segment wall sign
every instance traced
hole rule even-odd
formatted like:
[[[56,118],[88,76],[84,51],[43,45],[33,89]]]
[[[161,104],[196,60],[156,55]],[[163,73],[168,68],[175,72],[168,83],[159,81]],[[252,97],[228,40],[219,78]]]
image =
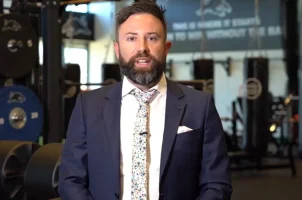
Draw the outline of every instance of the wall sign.
[[[70,39],[90,40],[94,40],[94,15],[90,13],[86,13],[68,12],[64,12],[62,16],[62,27],[61,31],[63,38]]]
[[[201,51],[202,41],[203,37],[205,40],[204,47],[205,51],[233,51],[244,50],[261,49],[278,49],[282,48],[282,38],[280,10],[280,0],[263,0],[259,1],[259,18],[255,18],[255,0],[204,0],[204,8],[202,13],[201,6],[201,0],[157,0],[157,3],[166,7],[166,16],[168,28],[168,38],[172,43],[171,52],[197,52]],[[258,34],[261,36],[261,40],[257,42],[255,38],[255,27],[258,27]]]

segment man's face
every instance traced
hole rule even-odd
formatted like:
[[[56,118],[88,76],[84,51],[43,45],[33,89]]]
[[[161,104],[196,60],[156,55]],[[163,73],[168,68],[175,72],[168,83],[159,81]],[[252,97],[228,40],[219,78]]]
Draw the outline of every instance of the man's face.
[[[118,42],[114,44],[115,52],[120,64],[121,72],[133,82],[137,84],[146,86],[156,82],[160,79],[165,68],[166,62],[166,58],[168,51],[171,47],[171,43],[165,41],[165,30],[160,20],[151,14],[136,14],[131,16],[119,27],[118,36]]]

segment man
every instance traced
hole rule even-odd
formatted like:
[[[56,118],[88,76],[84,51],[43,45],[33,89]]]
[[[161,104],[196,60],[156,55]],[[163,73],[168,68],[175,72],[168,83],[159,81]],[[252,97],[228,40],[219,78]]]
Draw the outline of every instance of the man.
[[[232,191],[230,180],[229,163],[222,126],[211,95],[178,84],[167,79],[164,74],[166,59],[171,43],[166,41],[166,23],[163,15],[164,11],[154,3],[142,3],[138,2],[121,10],[117,17],[117,40],[114,46],[117,58],[119,59],[121,72],[125,75],[123,81],[91,92],[81,93],[78,97],[70,122],[62,156],[60,171],[59,192],[63,200],[109,200],[113,199],[132,200],[156,200],[160,199],[169,200],[221,200],[230,199]]]

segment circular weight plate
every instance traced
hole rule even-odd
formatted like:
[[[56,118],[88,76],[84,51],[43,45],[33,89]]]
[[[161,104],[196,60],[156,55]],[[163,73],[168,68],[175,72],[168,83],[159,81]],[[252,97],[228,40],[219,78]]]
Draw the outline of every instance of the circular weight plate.
[[[0,193],[1,199],[14,200],[23,199],[24,195],[24,184],[23,182],[24,172],[27,166],[27,164],[32,155],[40,146],[39,144],[33,142],[17,141],[0,141]]]
[[[40,102],[37,96],[29,89],[23,86],[8,86],[0,89],[0,140],[12,140],[33,141],[37,141],[38,137],[39,137],[43,127],[43,107]]]
[[[27,165],[27,167],[24,173],[24,186],[27,193],[28,199],[47,199],[54,198],[59,196],[58,192],[59,170],[60,165],[61,155],[63,144],[61,143],[50,143],[43,146],[36,151],[32,156]]]
[[[24,76],[28,74],[31,70],[38,62],[38,37],[35,31],[29,21],[26,17],[15,14],[4,14],[0,16],[0,73],[1,75],[8,78],[19,78]]]

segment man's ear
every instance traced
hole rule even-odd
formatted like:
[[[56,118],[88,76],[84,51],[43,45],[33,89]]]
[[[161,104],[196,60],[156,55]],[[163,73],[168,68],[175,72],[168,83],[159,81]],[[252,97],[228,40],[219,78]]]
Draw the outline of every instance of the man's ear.
[[[166,57],[172,45],[171,41],[167,41],[165,44],[165,51]]]
[[[114,44],[114,48],[117,59],[119,59],[119,46],[118,42],[115,42]]]

